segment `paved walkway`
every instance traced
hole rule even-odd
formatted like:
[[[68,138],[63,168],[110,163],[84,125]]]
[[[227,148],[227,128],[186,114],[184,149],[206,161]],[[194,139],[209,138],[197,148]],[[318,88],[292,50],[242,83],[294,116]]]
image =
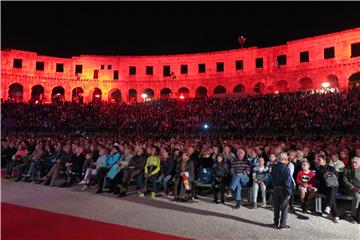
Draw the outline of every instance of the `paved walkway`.
[[[59,213],[133,227],[156,232],[196,239],[360,239],[360,225],[351,224],[343,219],[340,224],[335,224],[327,218],[311,216],[309,220],[300,220],[293,215],[289,215],[288,223],[293,228],[289,231],[282,231],[271,228],[273,213],[270,209],[259,208],[254,210],[243,207],[237,211],[228,205],[218,205],[209,203],[210,200],[203,199],[188,203],[175,203],[166,198],[158,198],[154,200],[147,198],[140,198],[134,195],[122,198],[107,193],[95,194],[95,189],[81,191],[79,186],[68,188],[51,187],[27,183],[16,183],[12,180],[1,179],[2,202],[10,203]]]

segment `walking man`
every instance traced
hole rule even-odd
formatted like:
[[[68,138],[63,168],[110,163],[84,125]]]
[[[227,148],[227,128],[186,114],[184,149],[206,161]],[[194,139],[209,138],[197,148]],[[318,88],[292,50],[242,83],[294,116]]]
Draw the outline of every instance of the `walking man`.
[[[274,227],[281,230],[290,229],[290,226],[286,225],[287,215],[288,212],[289,198],[292,192],[293,187],[292,179],[289,168],[285,165],[288,158],[288,153],[282,152],[278,157],[278,164],[273,165],[271,174],[272,178],[273,186],[274,215]]]

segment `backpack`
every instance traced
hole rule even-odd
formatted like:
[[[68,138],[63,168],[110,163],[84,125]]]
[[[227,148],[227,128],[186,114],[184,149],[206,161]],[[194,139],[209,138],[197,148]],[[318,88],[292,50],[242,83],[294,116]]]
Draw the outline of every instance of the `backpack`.
[[[211,181],[211,172],[210,168],[204,168],[200,169],[199,175],[199,179],[198,180],[203,183],[206,184],[206,183],[210,183]]]
[[[339,185],[338,179],[335,173],[334,173],[330,171],[326,171],[324,175],[324,180],[327,187],[338,187]]]

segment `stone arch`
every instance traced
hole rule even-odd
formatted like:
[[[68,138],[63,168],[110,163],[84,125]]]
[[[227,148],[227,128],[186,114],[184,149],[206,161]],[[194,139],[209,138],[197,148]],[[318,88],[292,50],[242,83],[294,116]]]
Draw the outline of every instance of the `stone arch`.
[[[153,100],[155,95],[154,92],[154,90],[150,88],[148,88],[144,90],[143,94],[146,94],[146,96],[145,100]]]
[[[129,89],[128,94],[128,102],[131,103],[136,103],[137,101],[137,91],[134,89]]]
[[[220,85],[216,86],[214,90],[214,94],[226,94],[226,88],[224,86]]]
[[[21,102],[23,99],[23,91],[24,93],[23,86],[21,84],[17,83],[14,83],[10,85],[8,91],[8,99],[12,101],[19,102]]]
[[[181,87],[180,89],[179,87],[178,93],[177,93],[180,98],[188,98],[190,94],[190,90],[186,87]]]
[[[245,92],[245,86],[243,84],[239,84],[235,86],[233,90],[233,93],[241,93]]]
[[[161,88],[160,95],[160,99],[167,99],[171,98],[172,92],[170,88],[163,88],[162,90]]]
[[[313,81],[312,79],[308,77],[305,77],[299,80],[299,90],[307,90],[315,88],[313,86]]]
[[[54,102],[63,102],[65,98],[65,90],[64,88],[60,86],[57,86],[52,89],[51,98],[53,103]]]
[[[256,94],[260,94],[264,93],[265,85],[263,82],[259,82],[255,84],[253,88],[253,89]]]
[[[349,88],[352,89],[354,87],[359,87],[360,85],[360,72],[357,72],[353,74],[349,77]]]
[[[201,86],[197,88],[196,91],[196,97],[199,98],[206,98],[208,94],[208,91],[206,87]]]
[[[101,102],[102,98],[102,92],[100,88],[94,88],[93,90],[92,97],[92,101],[95,102]]]
[[[281,81],[277,81],[276,84],[276,89],[281,93],[287,92],[288,90],[288,82],[284,80],[279,80]]]
[[[330,86],[328,87],[333,88],[338,88],[339,86],[339,80],[337,76],[333,74],[332,74],[328,76],[327,75],[327,80],[325,81],[329,82]]]
[[[115,88],[109,91],[108,99],[109,97],[108,101],[110,102],[114,102],[113,103],[115,102],[117,103],[121,102],[122,98],[122,96],[121,91],[117,88]]]
[[[34,101],[43,101],[44,99],[44,91],[45,91],[43,86],[41,85],[34,85],[31,90],[31,100]]]
[[[83,103],[83,97],[84,91],[81,87],[77,87],[73,89],[72,92],[72,101],[75,102],[79,103]]]
[[[360,101],[360,72],[359,72],[352,74],[349,78],[349,95],[351,100],[356,99],[358,100],[356,101]]]

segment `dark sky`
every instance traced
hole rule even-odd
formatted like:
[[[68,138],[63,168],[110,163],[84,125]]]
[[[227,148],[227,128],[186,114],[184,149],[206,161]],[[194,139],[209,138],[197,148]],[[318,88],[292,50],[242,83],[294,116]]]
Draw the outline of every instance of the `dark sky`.
[[[2,49],[7,48],[35,51],[41,54],[65,57],[83,54],[123,55],[144,55],[203,52],[238,48],[237,36],[242,35],[247,36],[247,46],[255,46],[262,47],[282,44],[290,40],[338,31],[360,26],[360,2],[289,2],[285,3],[280,2],[170,2],[68,2],[1,2],[2,25],[1,30]]]

